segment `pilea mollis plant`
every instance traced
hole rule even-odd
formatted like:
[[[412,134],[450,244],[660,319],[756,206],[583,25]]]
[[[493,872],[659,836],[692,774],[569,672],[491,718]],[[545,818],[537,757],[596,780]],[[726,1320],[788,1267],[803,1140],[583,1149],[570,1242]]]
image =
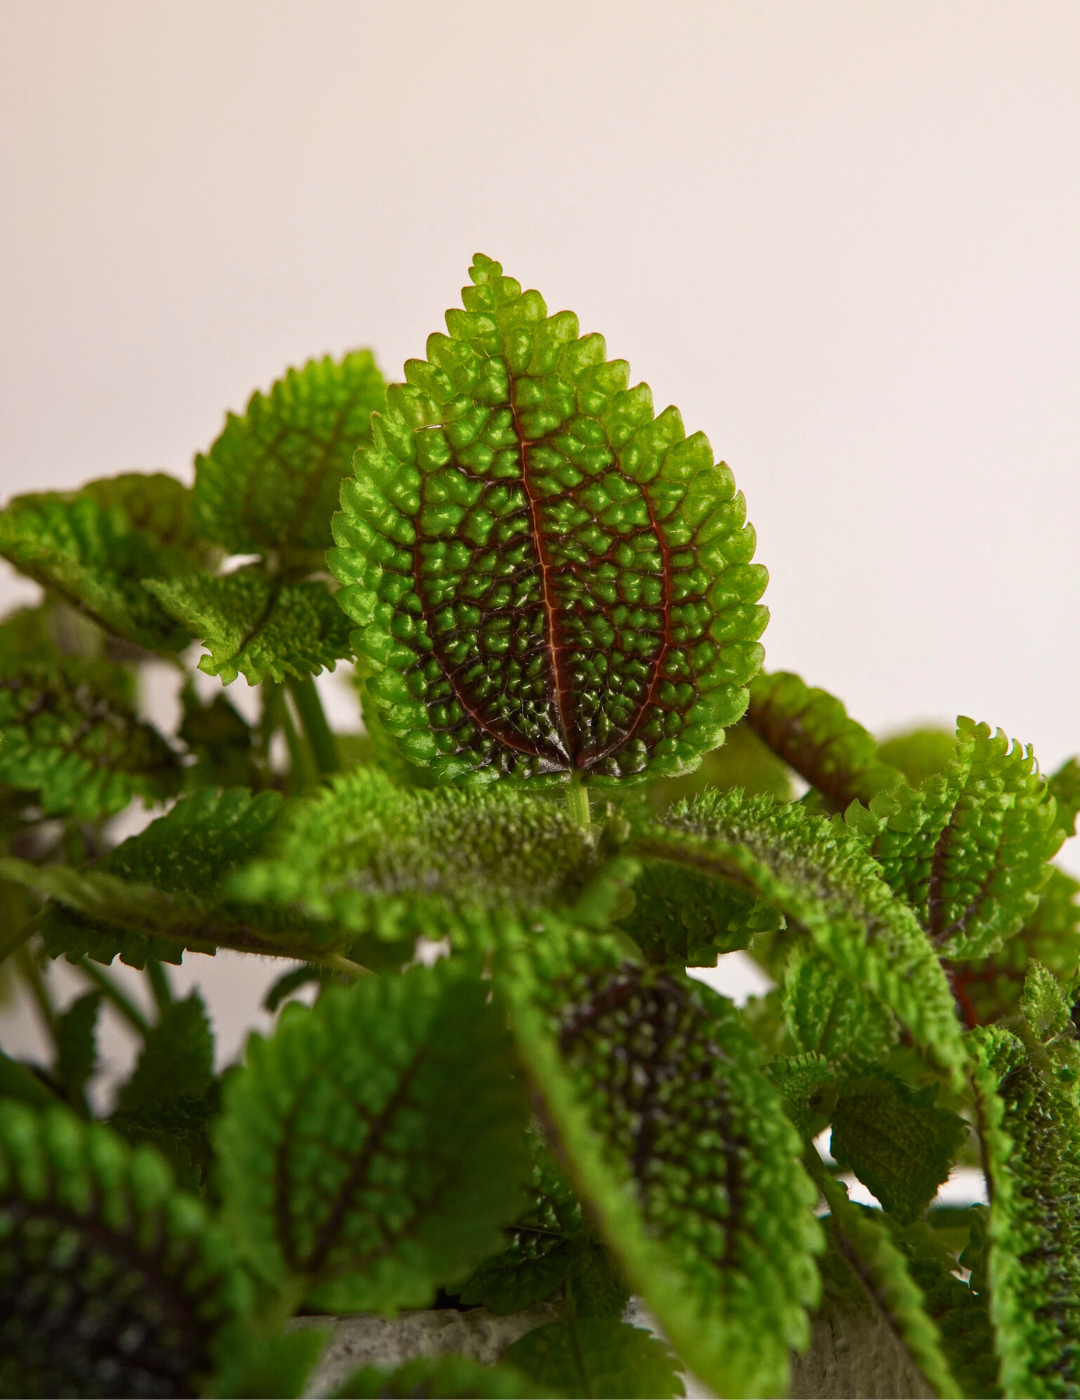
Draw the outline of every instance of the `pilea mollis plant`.
[[[676,1396],[687,1371],[721,1395],[1063,1396],[1080,1394],[1080,1156],[1076,882],[1050,863],[1080,807],[1080,769],[1072,760],[1046,781],[1028,751],[975,721],[876,742],[833,697],[763,663],[765,573],[730,470],[590,334],[478,255],[463,302],[388,390],[367,351],[309,363],[253,398],[196,464],[193,489],[166,475],[117,475],[72,492],[20,495],[0,515],[0,550],[44,595],[0,624],[1,953],[6,984],[34,1000],[53,1049],[45,1066],[0,1058],[0,1391],[21,1396],[301,1395],[327,1335],[294,1317],[445,1307],[515,1313],[546,1304],[498,1364],[422,1356],[395,1372],[360,1368],[339,1395]],[[167,965],[219,948],[290,960],[266,1001],[277,1025],[220,1074],[202,1001],[175,995]],[[745,949],[776,985],[739,1008],[687,974]],[[97,1080],[96,1022],[110,1004],[142,1042],[133,1073],[116,1089]],[[138,717],[140,669],[165,662],[177,674],[180,724],[168,735]],[[330,730],[313,676],[352,662],[362,715],[351,734]],[[982,1168],[989,1206],[934,1203],[956,1166]],[[62,956],[86,986],[61,1010],[47,968]],[[159,814],[118,844],[109,822],[135,800]],[[108,969],[114,958],[146,972],[148,996],[137,1006]],[[192,674],[256,686],[258,714]],[[655,1333],[622,1320],[631,1293],[648,1305]],[[881,1207],[851,1201],[853,1177]]]

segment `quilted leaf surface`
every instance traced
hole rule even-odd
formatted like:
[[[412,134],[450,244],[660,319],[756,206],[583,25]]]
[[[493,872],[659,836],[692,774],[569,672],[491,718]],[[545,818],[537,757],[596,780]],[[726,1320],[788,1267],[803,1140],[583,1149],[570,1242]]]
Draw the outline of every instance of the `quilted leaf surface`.
[[[707,1383],[728,1396],[781,1394],[787,1381],[788,1347],[806,1345],[808,1326],[804,1307],[817,1299],[817,1279],[812,1258],[822,1239],[811,1209],[817,1194],[798,1161],[800,1143],[765,1076],[756,1068],[758,1052],[726,1001],[683,976],[625,963],[614,941],[551,928],[529,953],[518,952],[505,979],[520,1047],[580,1196],[590,1205],[630,1284],[646,1298],[683,1360]]]
[[[765,570],[751,562],[756,540],[728,467],[715,465],[704,435],[687,437],[674,407],[656,416],[647,386],[630,387],[626,362],[608,361],[602,336],[582,335],[570,311],[549,316],[539,292],[525,291],[493,261],[477,255],[462,309],[447,312],[448,334],[429,337],[426,359],[406,363],[407,384],[389,389],[386,415],[373,417],[374,443],[358,452],[355,478],[345,481],[330,565],[344,586],[339,601],[358,625],[357,648],[378,671],[367,687],[406,756],[451,778],[561,781],[572,774],[599,784],[649,772],[653,777],[690,768],[746,708],[746,685],[760,665]]]
[[[254,1268],[272,1284],[292,1276],[303,1280],[320,1311],[344,1311],[426,1306],[438,1284],[452,1282],[498,1243],[498,1227],[515,1217],[528,1164],[522,1144],[527,1118],[522,1084],[511,1076],[505,1019],[470,963],[450,958],[429,969],[416,967],[401,977],[364,978],[350,988],[330,987],[312,1010],[293,1008],[270,1041],[250,1038],[245,1069],[226,1086],[226,1112],[216,1131],[222,1184],[229,1219]],[[469,1075],[460,1072],[460,1056],[467,1057]]]
[[[336,506],[341,477],[349,470],[355,449],[370,438],[370,414],[386,401],[383,380],[369,351],[359,350],[336,362],[329,356],[289,371],[266,393],[253,394],[242,417],[229,413],[225,429],[207,453],[196,458],[195,513],[204,536],[232,554],[302,551],[314,552],[317,567],[321,552],[331,544],[330,519]]]

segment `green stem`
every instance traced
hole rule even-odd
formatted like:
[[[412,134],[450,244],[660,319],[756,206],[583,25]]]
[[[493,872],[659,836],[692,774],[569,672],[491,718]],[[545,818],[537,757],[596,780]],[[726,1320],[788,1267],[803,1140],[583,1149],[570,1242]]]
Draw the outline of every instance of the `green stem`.
[[[103,993],[125,1020],[144,1038],[149,1034],[150,1028],[149,1023],[136,1006],[105,971],[98,965],[84,956],[76,965]]]
[[[334,735],[329,726],[313,676],[308,676],[303,681],[289,676],[287,683],[307,739],[310,745],[320,772],[324,776],[341,770],[341,764]]]
[[[56,1014],[49,991],[39,967],[33,950],[24,944],[16,952],[16,961],[20,972],[29,987],[42,1022],[48,1036],[55,1046],[56,1042]]]
[[[304,794],[314,785],[311,759],[306,745],[295,724],[288,704],[283,703],[281,707],[282,725],[290,755],[291,767],[291,790],[294,795]]]
[[[573,774],[567,792],[566,800],[567,808],[573,820],[584,829],[588,830],[591,825],[590,801],[587,788],[583,784],[578,776]]]
[[[164,965],[156,959],[148,959],[145,969],[159,1013],[163,1014],[167,1008],[173,1001],[172,989],[168,973]]]

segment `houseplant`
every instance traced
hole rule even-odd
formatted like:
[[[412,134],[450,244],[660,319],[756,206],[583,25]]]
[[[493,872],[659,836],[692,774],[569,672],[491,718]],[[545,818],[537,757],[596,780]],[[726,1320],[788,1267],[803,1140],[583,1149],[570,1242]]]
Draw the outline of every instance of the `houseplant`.
[[[285,1327],[291,1316],[453,1305],[509,1312],[551,1298],[556,1319],[524,1335],[497,1367],[418,1360],[398,1376],[361,1371],[342,1394],[653,1395],[681,1393],[671,1352],[619,1318],[630,1289],[645,1298],[684,1364],[723,1394],[1069,1395],[1080,1389],[1075,882],[1049,864],[1080,807],[1080,769],[1071,761],[1046,782],[1029,752],[963,718],[955,736],[916,731],[879,747],[830,695],[761,668],[765,578],[731,473],[603,347],[479,255],[463,305],[388,391],[366,351],[310,364],[255,397],[198,462],[193,491],[167,476],[116,476],[71,493],[19,496],[0,514],[0,550],[46,594],[0,625],[3,967],[38,1003],[56,1052],[46,1068],[0,1059],[0,1389],[12,1394],[300,1394],[324,1334]],[[278,1028],[219,1077],[201,1001],[173,997],[166,965],[220,947],[299,960],[270,994]],[[103,1123],[88,1108],[96,1016],[108,999],[130,1020],[143,1049]],[[166,657],[184,677],[182,724],[167,737],[136,718],[132,703],[140,664]],[[746,948],[778,982],[740,1011],[685,974]],[[355,659],[365,732],[333,735],[311,677]],[[184,669],[196,639],[203,673],[260,685],[261,719],[248,725],[222,692],[205,701]],[[933,1207],[938,1188],[957,1162],[984,1165],[990,1209]],[[107,821],[135,798],[172,805],[138,835],[111,847]],[[58,1014],[41,968],[61,955],[82,971],[87,992]],[[107,973],[114,957],[145,971],[158,1013],[150,1024]],[[839,1175],[850,1170],[885,1209],[853,1205]],[[292,994],[314,980],[321,992],[310,1010]],[[814,1143],[831,1126],[831,1159]]]

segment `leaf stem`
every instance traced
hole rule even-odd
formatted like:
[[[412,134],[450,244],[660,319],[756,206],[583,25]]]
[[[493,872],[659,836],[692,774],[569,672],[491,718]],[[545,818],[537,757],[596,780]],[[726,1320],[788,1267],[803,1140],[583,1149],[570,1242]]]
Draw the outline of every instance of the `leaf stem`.
[[[86,957],[82,957],[77,964],[80,971],[100,989],[124,1019],[144,1038],[149,1034],[150,1028],[149,1023],[136,1006],[104,969]]]
[[[567,809],[575,823],[587,831],[591,825],[590,801],[588,791],[578,776],[574,773],[571,777],[570,785],[567,790],[566,801]]]
[[[334,735],[329,726],[313,676],[300,680],[290,676],[286,681],[295,704],[306,737],[310,745],[320,772],[324,776],[341,770],[341,764]]]
[[[56,1015],[50,993],[37,962],[34,951],[24,944],[16,952],[16,959],[20,972],[29,988],[45,1030],[55,1046],[56,1043]]]
[[[165,966],[159,960],[151,958],[147,960],[145,971],[150,984],[159,1013],[164,1013],[166,1009],[173,1001],[173,995],[170,980]]]
[[[281,709],[281,720],[290,756],[290,764],[291,790],[294,795],[302,795],[308,792],[314,784],[314,775],[312,771],[312,760],[307,746],[298,730],[289,706],[283,698]]]

